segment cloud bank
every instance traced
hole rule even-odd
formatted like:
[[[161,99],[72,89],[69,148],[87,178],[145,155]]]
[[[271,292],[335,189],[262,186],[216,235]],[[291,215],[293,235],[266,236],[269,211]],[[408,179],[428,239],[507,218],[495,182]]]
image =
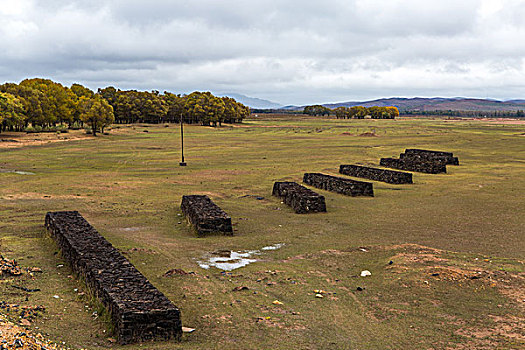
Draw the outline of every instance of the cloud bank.
[[[111,85],[124,89],[165,90],[182,93],[200,89],[218,92],[236,92],[289,104],[358,100],[394,96],[463,96],[507,99],[525,97],[525,2],[520,0],[406,1],[354,0],[297,1],[268,0],[264,1],[216,0],[181,1],[155,0],[71,1],[49,0],[0,0],[0,32],[2,52],[0,56],[0,81],[17,81],[29,77],[47,77],[66,84],[79,82],[94,89]]]

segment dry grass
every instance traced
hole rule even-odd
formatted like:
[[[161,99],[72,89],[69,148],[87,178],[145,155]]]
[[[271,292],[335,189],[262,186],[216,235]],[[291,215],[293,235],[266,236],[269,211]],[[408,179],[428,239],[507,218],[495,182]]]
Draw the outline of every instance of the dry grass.
[[[187,126],[187,168],[179,168],[178,127],[151,126],[145,134],[142,126],[124,127],[108,136],[11,149],[0,149],[0,168],[34,172],[35,176],[0,172],[0,251],[27,266],[40,266],[44,272],[32,278],[24,276],[16,283],[42,291],[28,294],[10,287],[10,282],[0,279],[0,294],[9,303],[46,305],[46,313],[31,323],[56,340],[81,349],[121,348],[111,342],[107,324],[81,283],[73,275],[42,227],[46,211],[77,209],[174,303],[182,309],[183,324],[197,328],[179,344],[161,342],[144,344],[141,348],[162,349],[348,349],[455,349],[484,348],[517,349],[524,346],[522,333],[515,326],[523,321],[524,236],[525,229],[523,193],[525,140],[518,135],[524,132],[522,125],[493,125],[473,120],[449,122],[435,119],[382,121],[275,117],[246,121],[242,127],[213,129],[195,126]],[[462,164],[445,175],[415,174],[413,185],[374,184],[375,198],[351,198],[323,191],[329,208],[326,214],[298,215],[270,195],[274,180],[301,181],[303,172],[320,171],[336,174],[340,163],[377,164],[380,157],[393,156],[411,147],[453,151]],[[182,194],[206,193],[233,217],[235,237],[215,236],[199,239],[178,213]],[[277,243],[286,243],[280,250],[262,252],[257,262],[228,274],[199,268],[196,261],[208,253],[220,250],[253,250]],[[315,290],[325,290],[324,298],[315,298]],[[365,268],[373,273],[371,277],[359,277]],[[372,133],[379,137],[348,136]]]

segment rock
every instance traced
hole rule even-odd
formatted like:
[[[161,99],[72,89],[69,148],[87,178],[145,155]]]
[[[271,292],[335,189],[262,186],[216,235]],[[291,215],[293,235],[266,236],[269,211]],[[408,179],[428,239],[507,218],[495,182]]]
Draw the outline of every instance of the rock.
[[[362,270],[364,271],[361,271],[360,276],[363,277],[371,276],[372,275],[370,271],[366,270]]]
[[[249,288],[245,286],[238,286],[234,288],[233,287],[233,291],[236,291],[249,290]]]
[[[188,275],[188,273],[181,269],[172,269],[163,274],[163,276],[167,277],[175,275]]]

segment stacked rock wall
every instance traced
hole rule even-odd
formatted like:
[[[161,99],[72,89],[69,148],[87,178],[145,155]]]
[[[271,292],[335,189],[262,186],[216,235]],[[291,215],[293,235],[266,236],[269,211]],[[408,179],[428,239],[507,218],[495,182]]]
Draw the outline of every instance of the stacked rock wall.
[[[283,202],[292,207],[296,213],[322,212],[326,212],[325,197],[303,186],[294,182],[275,182],[273,188],[272,194],[283,199]]]
[[[418,172],[434,174],[442,173],[446,173],[446,163],[439,161],[432,162],[428,161],[423,161],[418,159],[406,158],[401,159],[389,158],[381,158],[380,165],[385,167],[398,169],[402,170]]]
[[[458,157],[454,157],[452,152],[448,152],[434,151],[418,149],[406,149],[404,153],[400,154],[400,159],[409,158],[414,160],[427,161],[438,161],[444,162],[448,165],[459,165]]]
[[[409,184],[413,183],[412,178],[412,174],[403,172],[388,170],[356,165],[340,165],[339,173],[350,176],[364,178],[372,180],[380,181],[393,184]]]
[[[57,242],[62,251],[63,257],[70,262],[72,269],[84,279],[90,290],[106,307],[110,313],[118,340],[122,344],[158,339],[165,340],[173,339],[180,340],[182,330],[179,310],[158,290],[123,256],[84,219],[77,211],[47,212],[45,223],[47,229]]]
[[[303,182],[314,187],[351,196],[373,196],[373,183],[358,181],[317,173],[304,173]]]
[[[199,236],[211,233],[222,233],[228,235],[233,235],[233,231],[232,227],[231,218],[207,196],[203,195],[188,195],[182,197],[181,210],[195,228]]]

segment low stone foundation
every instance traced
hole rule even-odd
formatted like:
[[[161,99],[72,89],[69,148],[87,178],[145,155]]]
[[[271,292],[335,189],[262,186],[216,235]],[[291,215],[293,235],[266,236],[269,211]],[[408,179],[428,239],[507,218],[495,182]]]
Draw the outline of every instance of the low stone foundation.
[[[452,152],[448,152],[434,151],[418,149],[406,149],[404,153],[400,154],[400,159],[409,158],[414,160],[425,161],[442,161],[446,163],[444,164],[451,165],[459,165],[458,157],[454,157]]]
[[[325,197],[301,185],[294,182],[274,182],[272,195],[282,198],[284,203],[292,207],[297,214],[315,212],[326,212]]]
[[[233,231],[232,227],[231,218],[207,196],[203,195],[188,195],[182,197],[181,210],[196,230],[198,235],[203,235],[213,233],[220,233],[228,235],[233,235]]]
[[[438,161],[434,162],[424,161],[408,158],[399,159],[391,158],[381,158],[380,165],[385,167],[403,170],[410,171],[426,173],[435,174],[442,173],[446,173],[446,163]]]
[[[45,219],[45,226],[60,247],[64,258],[69,261],[73,270],[84,280],[90,290],[105,306],[109,311],[119,343],[125,344],[150,340],[180,340],[182,333],[182,328],[179,309],[173,305],[167,297],[158,290],[123,256],[84,219],[77,211],[64,211],[62,212],[48,212]]]
[[[350,176],[358,177],[378,181],[394,184],[412,184],[412,174],[403,172],[389,170],[369,167],[356,165],[340,165],[339,173]]]
[[[303,182],[314,187],[350,196],[373,196],[373,183],[358,181],[317,173],[304,173]]]

